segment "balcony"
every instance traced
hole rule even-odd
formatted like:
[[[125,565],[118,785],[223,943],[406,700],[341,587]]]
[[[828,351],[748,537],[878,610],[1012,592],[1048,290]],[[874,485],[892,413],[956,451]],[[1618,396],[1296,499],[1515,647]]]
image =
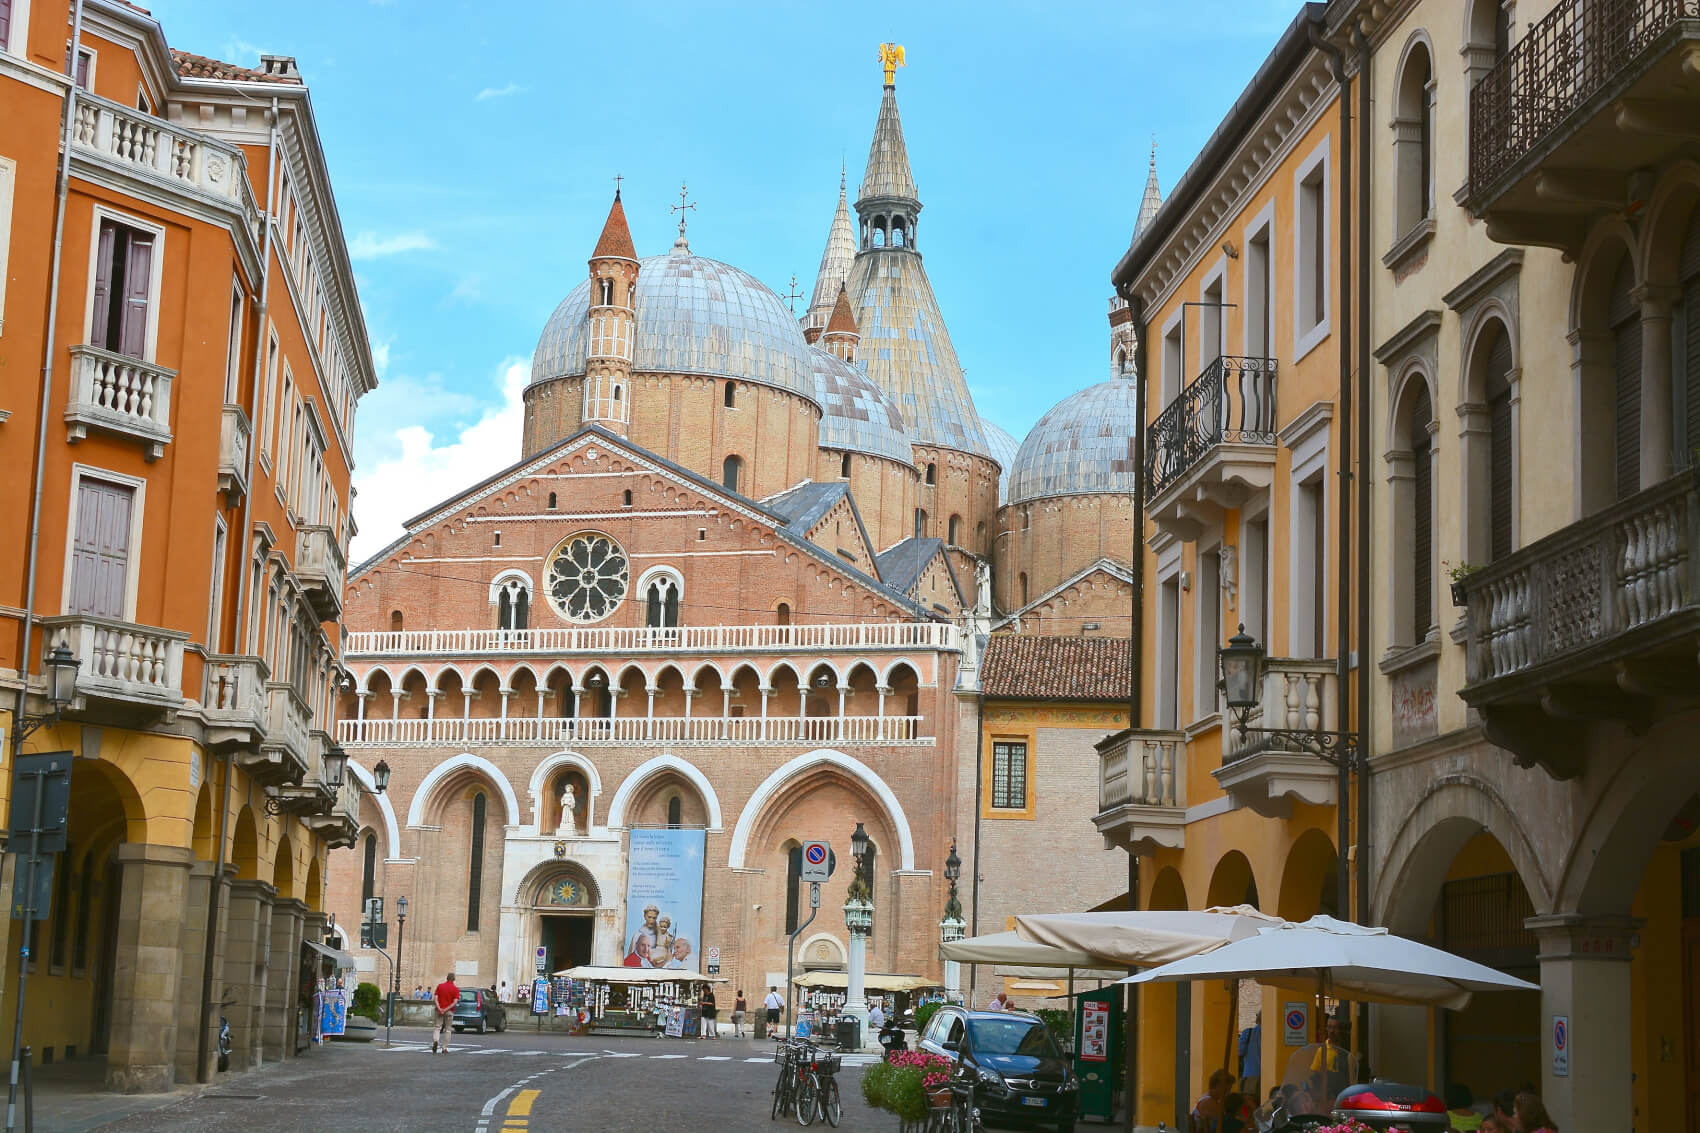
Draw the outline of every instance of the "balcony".
[[[1533,26],[1470,92],[1469,178],[1458,199],[1472,212],[1487,219],[1488,237],[1499,242],[1579,249],[1588,213],[1624,210],[1641,195],[1633,183],[1637,171],[1655,168],[1684,150],[1697,134],[1700,99],[1693,81],[1700,70],[1700,6],[1693,0],[1564,0]]]
[[[1276,460],[1276,363],[1275,359],[1225,356],[1217,358],[1165,409],[1147,431],[1145,480],[1149,515],[1160,530],[1188,542],[1197,538],[1208,526],[1220,522],[1224,511],[1239,507],[1249,495],[1272,485]]]
[[[226,495],[230,505],[235,506],[246,496],[251,440],[250,422],[244,410],[239,405],[227,404],[223,407],[218,472],[218,490]]]
[[[202,702],[207,726],[206,745],[216,751],[232,748],[251,747],[259,743],[264,735],[267,714],[266,699],[266,683],[269,673],[265,662],[258,657],[244,656],[208,655],[204,666],[205,690]]]
[[[323,838],[329,848],[349,847],[356,844],[360,827],[360,806],[363,790],[352,773],[347,773],[328,813],[309,816],[306,822],[316,835]]]
[[[518,630],[481,629],[401,631],[358,631],[347,634],[347,658],[519,655],[764,652],[784,653],[796,650],[938,649],[951,650],[960,648],[957,626],[942,622],[882,622],[854,624],[733,625],[658,628],[632,627],[559,627]]]
[[[1320,806],[1333,806],[1337,798],[1337,774],[1336,765],[1279,738],[1252,734],[1242,740],[1235,727],[1223,726],[1223,764],[1212,773],[1232,802],[1266,817],[1287,817],[1294,802]],[[1247,715],[1246,727],[1312,731],[1337,731],[1339,726],[1338,668],[1334,659],[1267,659],[1259,704]]]
[[[314,729],[309,735],[311,774],[298,783],[280,783],[273,788],[274,795],[281,803],[286,812],[303,816],[328,815],[337,799],[338,790],[328,784],[324,767],[326,750],[331,746],[331,740],[326,733]]]
[[[170,391],[175,372],[135,358],[87,345],[72,346],[70,397],[65,412],[68,440],[74,443],[85,438],[90,428],[141,443],[148,461],[159,460],[172,437],[170,426]]]
[[[655,743],[685,746],[733,745],[764,746],[842,744],[900,746],[930,745],[935,737],[923,734],[923,716],[729,717],[630,716],[616,717],[405,718],[340,720],[337,739],[343,746],[469,746],[473,745],[552,746],[567,744],[614,746]]]
[[[69,615],[42,619],[48,650],[65,644],[79,661],[75,690],[80,699],[100,702],[102,708],[140,710],[147,714],[164,713],[172,716],[185,703],[181,688],[184,645],[189,634],[87,615]]]
[[[325,622],[340,618],[343,591],[346,573],[346,562],[334,529],[325,525],[302,525],[298,534],[294,571],[317,615]]]
[[[1588,723],[1615,723],[1640,732],[1666,714],[1693,703],[1700,681],[1696,661],[1700,638],[1700,496],[1700,470],[1689,470],[1540,540],[1466,577],[1468,680],[1460,696],[1480,714],[1487,736],[1524,766],[1539,766],[1558,779],[1572,778],[1584,770]]]
[[[1185,823],[1186,738],[1182,732],[1135,730],[1114,734],[1097,744],[1100,760],[1100,806],[1094,822],[1109,847],[1121,847],[1133,852],[1154,847],[1184,849]]]
[[[308,770],[309,758],[313,751],[310,733],[311,711],[292,686],[285,682],[270,681],[265,684],[266,706],[264,734],[257,749],[238,751],[236,762],[264,787],[301,783]]]

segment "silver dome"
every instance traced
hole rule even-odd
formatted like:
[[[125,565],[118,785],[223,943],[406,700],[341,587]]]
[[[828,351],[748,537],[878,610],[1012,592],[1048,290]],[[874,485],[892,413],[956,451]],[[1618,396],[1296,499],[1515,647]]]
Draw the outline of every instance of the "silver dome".
[[[819,429],[819,446],[824,449],[845,450],[886,458],[913,467],[913,452],[901,415],[894,402],[857,367],[817,347],[809,349],[816,381],[816,400],[824,411]]]
[[[1131,493],[1137,489],[1138,470],[1133,457],[1136,416],[1135,381],[1114,379],[1085,388],[1069,396],[1048,411],[1026,436],[1015,456],[1009,478],[1009,503],[1018,503],[1038,498],[1110,492]]]
[[[1000,466],[998,500],[1000,506],[1008,502],[1010,477],[1020,442],[1006,430],[982,416],[979,422],[991,454]]]
[[[685,373],[734,378],[764,384],[815,399],[815,376],[809,348],[785,303],[763,283],[738,268],[676,248],[671,254],[640,259],[637,289],[637,326],[631,370],[641,373]],[[585,372],[590,282],[587,278],[570,292],[546,322],[533,358],[532,383]]]

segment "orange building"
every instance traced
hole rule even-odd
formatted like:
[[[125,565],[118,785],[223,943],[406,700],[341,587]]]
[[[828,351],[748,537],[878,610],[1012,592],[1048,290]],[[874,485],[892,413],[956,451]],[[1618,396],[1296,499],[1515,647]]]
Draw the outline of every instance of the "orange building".
[[[50,917],[31,925],[24,1039],[43,1061],[104,1054],[111,1088],[145,1092],[208,1076],[219,1000],[230,996],[237,1066],[294,1055],[304,977],[327,930],[321,902],[326,849],[354,837],[359,792],[329,741],[340,662],[340,616],[349,524],[350,434],[356,400],[375,385],[368,343],[307,89],[290,57],[263,57],[255,70],[168,49],[162,27],[143,10],[112,0],[0,1],[0,352],[0,507],[11,552],[0,556],[0,711],[7,753],[69,751],[73,754],[67,849],[55,857]],[[75,700],[44,727],[44,653],[63,648],[78,660]],[[21,974],[7,963],[0,1012],[13,1012]],[[18,955],[20,921],[9,921],[6,956]]]

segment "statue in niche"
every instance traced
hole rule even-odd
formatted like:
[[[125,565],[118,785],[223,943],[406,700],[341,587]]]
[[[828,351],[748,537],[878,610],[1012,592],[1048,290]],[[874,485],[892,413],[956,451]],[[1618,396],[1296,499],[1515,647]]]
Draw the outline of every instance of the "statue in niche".
[[[576,836],[577,832],[576,817],[576,795],[574,786],[570,781],[564,788],[561,798],[561,808],[558,829],[558,833],[570,836]]]

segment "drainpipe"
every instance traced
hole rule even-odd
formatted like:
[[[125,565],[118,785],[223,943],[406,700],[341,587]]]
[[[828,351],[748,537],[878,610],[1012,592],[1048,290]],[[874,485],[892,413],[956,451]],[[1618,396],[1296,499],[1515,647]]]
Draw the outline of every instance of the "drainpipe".
[[[278,131],[279,102],[275,96],[271,101],[265,206],[262,212],[263,231],[259,306],[256,324],[254,386],[250,400],[250,439],[246,483],[238,535],[238,601],[233,648],[238,654],[246,648],[248,583],[252,571],[249,561],[251,511],[260,438],[259,408],[263,390],[263,371],[269,290],[274,184]],[[227,747],[222,759],[223,778],[214,874],[210,883],[202,981],[201,1010],[197,1049],[197,1080],[204,1083],[212,1079],[207,1055],[213,1020],[214,946],[225,879],[227,836],[233,778],[233,751]],[[216,651],[217,642],[208,643]]]
[[[1145,492],[1145,428],[1147,383],[1147,326],[1141,297],[1134,293],[1131,283],[1118,291],[1129,306],[1135,338],[1134,358],[1136,414],[1133,453],[1136,485],[1133,498],[1132,601],[1130,628],[1131,677],[1128,700],[1128,728],[1138,728],[1142,713],[1142,669],[1143,631]],[[1124,1008],[1124,1091],[1127,1133],[1135,1131],[1139,1092],[1138,1055],[1138,986],[1127,984]],[[1139,857],[1130,849],[1128,856],[1127,881],[1130,910],[1139,908]]]
[[[981,873],[981,851],[983,783],[984,702],[985,692],[982,684],[976,707],[975,798],[973,843],[973,867],[974,871],[971,899],[969,936],[979,935],[978,920]],[[968,992],[966,1000],[967,1005],[972,1006],[977,983],[978,964],[970,964]]]
[[[1359,572],[1358,599],[1358,628],[1360,656],[1357,677],[1357,727],[1360,737],[1357,810],[1357,875],[1360,922],[1367,923],[1372,915],[1371,900],[1370,764],[1368,759],[1371,740],[1371,686],[1367,663],[1371,621],[1369,574],[1371,503],[1367,470],[1358,500]],[[1368,41],[1360,29],[1353,36],[1358,55],[1359,135],[1362,167],[1357,178],[1360,223],[1365,237],[1359,241],[1359,290],[1358,377],[1361,407],[1358,424],[1358,450],[1360,467],[1367,469],[1371,432],[1369,416],[1371,361],[1368,221],[1372,187],[1369,161],[1372,52]],[[1368,1050],[1368,1005],[1358,1004],[1358,1030],[1360,1049]]]
[[[1339,420],[1335,457],[1339,476],[1336,590],[1337,674],[1340,730],[1346,731],[1351,697],[1351,574],[1353,550],[1351,532],[1354,480],[1351,459],[1353,409],[1352,236],[1351,170],[1353,155],[1351,109],[1343,51],[1324,37],[1322,20],[1316,19],[1307,26],[1311,45],[1328,56],[1337,87],[1341,129],[1339,168],[1336,177],[1336,194],[1339,217],[1339,290],[1338,294]],[[1337,759],[1337,851],[1336,908],[1341,919],[1350,919],[1351,878],[1350,865],[1352,768],[1349,759]]]

